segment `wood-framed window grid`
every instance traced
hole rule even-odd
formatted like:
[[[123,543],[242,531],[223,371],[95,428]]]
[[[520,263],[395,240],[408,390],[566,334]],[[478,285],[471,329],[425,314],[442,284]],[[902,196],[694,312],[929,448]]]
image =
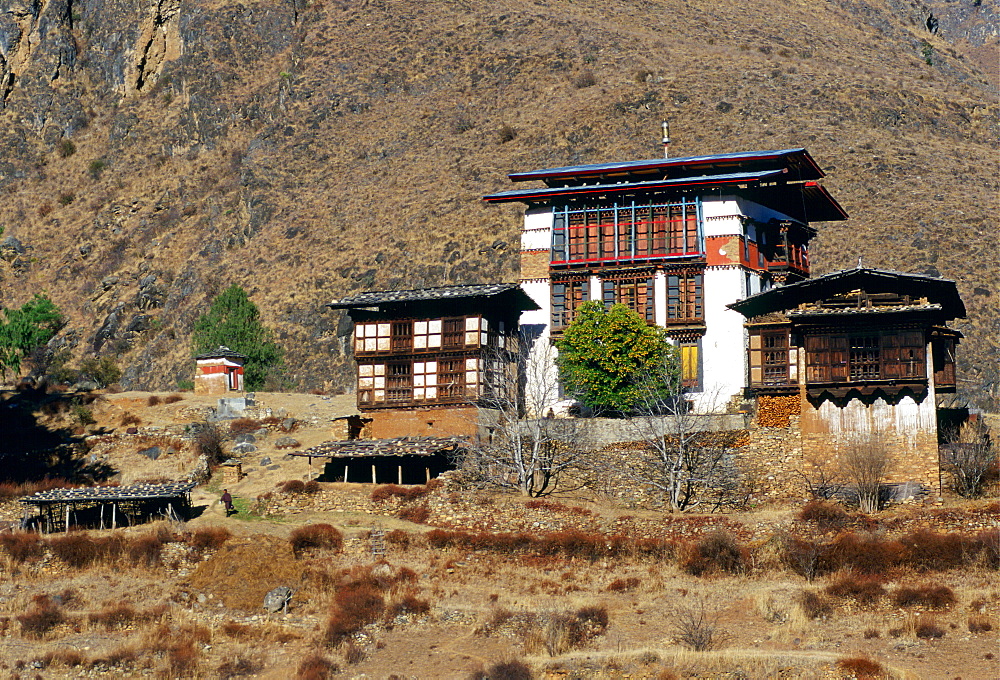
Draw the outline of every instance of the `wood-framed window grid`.
[[[684,270],[667,272],[667,323],[681,323],[704,322],[704,277],[701,271]]]
[[[871,330],[851,333],[812,333],[805,336],[806,362],[806,379],[808,383],[844,383],[895,380],[926,380],[926,342],[923,330]]]
[[[637,201],[612,203],[596,206],[574,206],[566,205],[553,207],[553,240],[551,259],[552,264],[616,262],[657,258],[700,256],[704,254],[704,240],[701,228],[701,204],[698,198],[682,198],[671,202],[662,203]]]
[[[387,403],[408,403],[413,401],[413,382],[412,361],[392,361],[386,363],[386,390],[385,394]]]
[[[578,308],[588,299],[589,281],[589,274],[582,274],[577,276],[553,279],[551,283],[551,327],[553,331],[560,331],[569,326],[575,318]]]
[[[631,273],[610,274],[602,276],[602,300],[607,308],[615,304],[623,304],[639,314],[642,318],[651,323],[655,321],[654,296],[654,276],[652,272],[641,273],[629,272]]]

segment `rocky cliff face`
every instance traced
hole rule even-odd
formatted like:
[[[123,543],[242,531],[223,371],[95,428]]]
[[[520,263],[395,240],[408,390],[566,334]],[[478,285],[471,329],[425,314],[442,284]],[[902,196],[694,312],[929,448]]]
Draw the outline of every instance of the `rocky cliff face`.
[[[706,0],[636,3],[507,1],[483,7],[456,2],[230,2],[226,0],[9,0],[0,11],[0,224],[24,246],[2,251],[0,304],[18,304],[35,291],[47,291],[72,320],[58,341],[76,352],[118,355],[129,387],[168,388],[190,377],[190,326],[214,294],[234,281],[248,289],[289,351],[287,382],[298,387],[347,388],[346,323],[321,303],[354,290],[516,279],[519,209],[482,205],[480,195],[507,187],[506,172],[534,167],[656,156],[660,120],[670,119],[677,155],[806,145],[829,173],[825,184],[853,216],[849,223],[821,226],[813,259],[820,272],[854,264],[860,254],[871,265],[957,278],[971,315],[962,357],[969,393],[997,395],[997,278],[996,90],[978,56],[996,42],[997,6],[989,2],[760,2],[730,7]],[[930,12],[940,19],[936,36],[925,27]]]

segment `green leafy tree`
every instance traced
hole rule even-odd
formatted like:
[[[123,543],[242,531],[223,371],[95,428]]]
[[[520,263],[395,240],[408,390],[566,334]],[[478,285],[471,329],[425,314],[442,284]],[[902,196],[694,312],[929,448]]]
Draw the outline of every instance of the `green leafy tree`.
[[[269,371],[281,365],[283,351],[273,340],[273,332],[261,323],[259,308],[250,301],[246,291],[235,283],[214,298],[207,313],[203,314],[195,323],[192,338],[194,355],[211,351],[222,345],[247,356],[244,368],[244,379],[247,390],[257,390],[263,387]]]
[[[0,373],[5,377],[8,371],[20,372],[21,361],[34,350],[45,345],[58,331],[64,325],[64,320],[57,306],[47,296],[36,294],[33,298],[18,309],[7,309],[0,311]]]
[[[628,412],[653,393],[665,396],[677,391],[679,360],[663,328],[648,325],[636,312],[621,304],[615,304],[609,309],[597,300],[582,304],[574,321],[565,331],[562,339],[557,342],[560,378],[568,391],[597,412]]]

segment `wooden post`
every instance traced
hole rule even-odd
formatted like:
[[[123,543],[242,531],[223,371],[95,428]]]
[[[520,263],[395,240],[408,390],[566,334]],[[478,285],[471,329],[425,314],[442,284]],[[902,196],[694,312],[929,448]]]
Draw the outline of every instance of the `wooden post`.
[[[70,504],[66,502],[64,533],[68,533],[70,517]]]
[[[117,529],[117,503],[113,501],[112,504],[112,529]]]
[[[402,466],[401,463],[398,467],[398,484],[402,486]]]
[[[376,465],[372,463],[372,483],[373,485],[377,483],[376,480]]]
[[[348,473],[349,465],[345,463],[344,473],[344,477],[343,481],[346,483],[348,480]]]
[[[101,502],[100,507],[100,529],[104,530],[104,512],[105,504]]]
[[[426,482],[429,482],[431,478],[430,474],[429,467],[425,467],[425,470]]]

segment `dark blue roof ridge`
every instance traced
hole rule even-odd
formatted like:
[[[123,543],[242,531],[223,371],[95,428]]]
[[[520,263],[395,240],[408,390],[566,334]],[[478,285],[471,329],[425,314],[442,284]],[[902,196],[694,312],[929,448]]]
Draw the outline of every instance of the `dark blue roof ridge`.
[[[747,297],[726,306],[750,318],[781,309],[790,309],[799,302],[795,301],[811,289],[822,287],[855,277],[867,276],[877,280],[899,280],[934,287],[943,293],[939,298],[943,308],[954,314],[953,318],[964,318],[966,314],[964,303],[958,293],[956,281],[923,274],[910,273],[893,270],[860,266],[850,269],[844,269],[794,283],[775,287]]]
[[[516,182],[558,176],[567,176],[595,174],[633,169],[693,165],[713,162],[780,158],[800,154],[804,154],[822,177],[823,173],[815,164],[805,147],[787,149],[747,152],[736,152],[683,157],[659,158],[557,167],[508,174],[510,180]]]
[[[522,292],[518,283],[493,283],[489,284],[463,284],[406,290],[370,291],[362,292],[333,301],[325,306],[333,309],[372,306],[384,303],[399,303],[403,302],[484,297],[492,297],[513,291],[520,292],[525,299],[521,303],[530,302],[530,298]],[[538,308],[533,302],[525,309],[533,309]]]

